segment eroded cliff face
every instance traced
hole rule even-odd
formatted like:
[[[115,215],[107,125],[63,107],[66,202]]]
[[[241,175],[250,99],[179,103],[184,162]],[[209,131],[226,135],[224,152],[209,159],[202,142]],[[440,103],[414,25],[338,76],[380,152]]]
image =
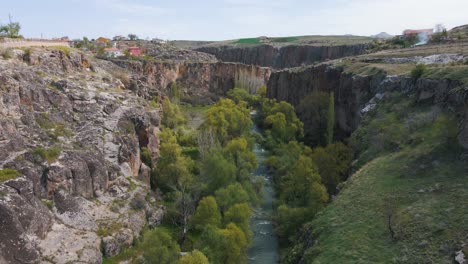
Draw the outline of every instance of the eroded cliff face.
[[[267,97],[286,101],[297,107],[305,97],[315,91],[334,92],[336,125],[335,134],[338,140],[347,138],[359,125],[362,115],[375,105],[377,100],[387,92],[395,91],[416,94],[417,103],[437,104],[450,110],[461,119],[459,138],[460,144],[468,150],[467,126],[468,122],[468,89],[456,89],[464,86],[459,81],[451,80],[437,80],[421,78],[416,81],[408,76],[388,76],[382,73],[366,76],[346,72],[343,67],[330,64],[319,65],[273,72],[268,82]],[[314,128],[305,121],[304,126],[306,133]]]
[[[199,62],[195,63],[185,62],[163,62],[141,61],[133,61],[124,60],[113,62],[132,73],[132,80],[133,84],[130,88],[134,90],[139,96],[150,98],[161,93],[168,94],[173,84],[176,84],[178,88],[182,90],[182,98],[192,103],[210,103],[218,97],[225,94],[229,90],[235,87],[245,88],[254,93],[260,87],[266,85],[272,71],[268,68],[236,63],[224,63],[220,62],[208,63]]]
[[[215,55],[217,59],[226,62],[236,62],[274,68],[279,69],[295,67],[311,64],[322,61],[363,54],[368,50],[369,44],[340,45],[334,46],[295,45],[281,46],[266,45],[246,46],[233,45],[216,47],[210,46],[198,48],[195,50]]]
[[[159,147],[159,109],[151,108],[146,101],[127,90],[124,84],[112,74],[120,69],[112,63],[89,58],[84,54],[73,52],[68,54],[60,50],[34,48],[27,51],[13,50],[13,59],[0,59],[0,170],[10,169],[16,171],[16,178],[0,182],[0,263],[101,263],[103,254],[111,256],[131,245],[145,225],[155,225],[160,221],[163,213],[149,189],[150,169],[141,161],[140,151],[144,146],[156,159]],[[133,205],[137,200],[138,208]]]

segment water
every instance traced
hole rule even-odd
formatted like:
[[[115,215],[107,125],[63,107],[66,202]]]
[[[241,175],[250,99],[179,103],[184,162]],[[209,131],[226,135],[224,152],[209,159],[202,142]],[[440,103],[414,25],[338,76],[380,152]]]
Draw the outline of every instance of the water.
[[[263,163],[267,155],[266,151],[262,149],[260,145],[256,144],[253,149],[259,163],[259,166],[255,173],[255,177],[264,177],[265,184],[264,187],[264,194],[263,201],[260,207],[256,208],[251,221],[251,229],[254,233],[251,246],[248,251],[248,263],[255,264],[271,264],[278,263],[278,242],[274,230],[272,219],[273,207],[274,189],[272,185],[271,179],[267,174],[266,166]],[[253,132],[259,132],[258,127],[253,127]]]

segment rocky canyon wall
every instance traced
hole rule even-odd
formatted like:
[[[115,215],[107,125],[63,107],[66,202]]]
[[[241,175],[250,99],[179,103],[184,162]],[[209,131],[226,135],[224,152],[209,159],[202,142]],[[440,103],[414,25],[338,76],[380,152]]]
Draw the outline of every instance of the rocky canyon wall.
[[[302,99],[314,91],[320,91],[328,93],[334,92],[335,108],[335,117],[336,123],[335,127],[337,139],[343,139],[349,136],[359,125],[362,115],[376,103],[376,98],[383,96],[386,92],[397,91],[409,94],[415,94],[416,103],[422,103],[437,104],[452,111],[454,115],[458,115],[462,121],[460,125],[459,140],[464,149],[468,149],[468,90],[464,89],[455,89],[463,86],[459,81],[446,79],[442,80],[437,80],[421,78],[416,80],[406,76],[388,76],[382,73],[368,76],[362,76],[347,72],[341,67],[323,64],[322,65],[291,69],[273,72],[268,82],[267,97],[286,101],[295,106],[299,105]],[[306,121],[304,125],[306,131],[314,129]]]
[[[209,103],[232,88],[236,87],[248,89],[252,92],[256,92],[259,87],[266,86],[271,74],[271,69],[265,67],[261,67],[237,63],[209,62],[163,62],[141,61],[131,61],[123,60],[113,62],[132,73],[134,83],[133,87],[140,96],[149,97],[163,93],[167,94],[174,83],[183,93],[183,99],[194,100],[203,103]]]
[[[294,45],[282,46],[265,45],[247,46],[235,45],[215,46],[210,46],[198,48],[195,50],[215,55],[218,60],[226,62],[236,62],[274,68],[279,69],[295,67],[312,64],[316,62],[363,54],[365,53],[370,44],[339,45],[335,46]]]
[[[143,147],[156,159],[159,149],[159,110],[152,107],[143,99],[136,96],[113,74],[120,69],[111,63],[91,58],[84,54],[73,51],[69,53],[55,49],[32,48],[26,52],[19,49],[11,51],[11,58],[0,60],[0,263],[101,263],[103,255],[111,257],[132,244],[146,225],[155,225],[162,218],[163,208],[158,206],[149,189],[150,168],[141,161],[140,153]]]

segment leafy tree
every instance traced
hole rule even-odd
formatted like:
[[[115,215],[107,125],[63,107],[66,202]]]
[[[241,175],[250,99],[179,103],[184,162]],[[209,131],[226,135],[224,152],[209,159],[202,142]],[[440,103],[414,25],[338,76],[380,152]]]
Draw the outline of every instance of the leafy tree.
[[[229,223],[225,228],[220,231],[225,241],[223,250],[224,256],[222,263],[229,264],[238,264],[246,262],[246,254],[245,252],[248,246],[248,241],[243,231],[233,223]]]
[[[170,98],[172,102],[178,103],[180,102],[181,94],[182,93],[180,89],[177,85],[176,82],[174,82],[171,84],[170,91]]]
[[[311,94],[305,97],[300,103],[297,109],[301,118],[305,125],[305,130],[308,131],[305,135],[304,141],[309,145],[315,146],[320,145],[324,146],[329,142],[328,135],[328,131],[329,127],[328,117],[332,115],[328,114],[330,107],[330,96],[328,93],[320,92],[315,91]]]
[[[242,229],[247,239],[250,240],[252,233],[249,227],[249,222],[252,215],[252,211],[248,204],[246,203],[242,203],[240,204],[236,204],[228,209],[225,214],[224,217],[224,223],[226,224],[231,223],[235,223],[238,227]]]
[[[215,194],[217,202],[221,209],[221,211],[224,211],[235,204],[241,203],[245,203],[249,201],[249,196],[240,183],[236,183],[230,185],[225,188],[220,189],[215,192]]]
[[[254,171],[257,166],[258,166],[255,154],[249,149],[248,143],[245,138],[235,138],[227,143],[223,150],[224,155],[232,161],[236,168],[236,177],[239,182],[248,179],[250,173]]]
[[[280,197],[282,201],[291,206],[298,207],[302,207],[311,206],[319,210],[328,199],[326,188],[322,185],[320,176],[312,160],[308,157],[301,155],[294,166],[291,169],[287,175],[282,179]]]
[[[200,251],[196,250],[193,250],[190,254],[183,256],[177,261],[177,264],[209,264],[208,258]]]
[[[302,138],[303,134],[303,124],[297,117],[293,106],[288,103],[283,101],[278,103],[276,101],[269,99],[264,99],[259,117],[263,118],[263,126],[266,131],[265,133],[268,139],[270,147],[279,143],[286,143],[290,141]]]
[[[171,103],[171,101],[167,98],[165,98],[162,105],[163,107],[162,125],[169,128],[174,129],[186,123],[186,120],[180,109],[178,105]]]
[[[411,77],[415,80],[419,79],[423,74],[427,72],[427,66],[423,64],[417,64],[413,70],[411,72]]]
[[[152,263],[171,264],[176,262],[178,258],[180,251],[179,245],[175,242],[167,232],[162,229],[158,228],[155,232],[150,235],[144,237],[143,243],[145,249],[143,255],[144,258],[147,263]]]
[[[250,116],[250,112],[244,101],[237,104],[233,101],[229,99],[220,99],[218,103],[209,109],[206,114],[205,121],[201,126],[202,130],[212,131],[216,136],[217,140],[223,145],[232,138],[240,137],[249,133],[252,123]]]
[[[209,194],[215,193],[214,192],[219,189],[225,187],[234,182],[236,178],[236,169],[235,165],[224,157],[220,151],[214,150],[205,156],[202,162],[201,167],[201,173],[202,179],[206,186],[206,192]]]
[[[221,215],[217,204],[215,198],[211,196],[207,196],[202,199],[199,204],[194,215],[191,220],[192,223],[197,229],[202,230],[205,226],[210,225],[215,227],[219,227],[221,223]]]
[[[225,251],[224,250],[227,246],[223,235],[219,229],[210,225],[204,227],[199,239],[195,242],[194,248],[199,250],[205,254],[208,258],[211,263],[223,263]]]
[[[331,92],[329,97],[330,97],[329,105],[327,115],[327,144],[332,144],[334,137],[335,116],[335,111],[334,96],[334,92]]]
[[[326,187],[330,194],[335,194],[337,185],[345,180],[347,176],[352,160],[353,156],[352,149],[340,142],[331,144],[324,148],[322,147],[315,148],[312,153],[311,157],[315,164],[317,165],[318,171]]]
[[[153,186],[158,187],[164,190],[184,190],[190,187],[193,180],[190,169],[193,165],[190,159],[182,155],[182,148],[177,144],[177,140],[173,132],[170,129],[164,128],[160,135],[161,139],[160,152],[160,156],[158,160],[158,163],[155,169],[155,174],[153,178]]]
[[[128,34],[128,37],[131,41],[138,40],[138,36],[135,34]]]
[[[9,16],[9,23],[5,25],[0,25],[0,34],[4,34],[6,36],[10,38],[20,38],[21,36],[19,34],[21,27],[21,26],[19,22],[13,22],[11,16]]]
[[[237,104],[243,101],[244,101],[248,103],[248,105],[253,106],[257,105],[259,100],[259,96],[251,94],[245,89],[239,88],[235,88],[233,89],[228,91],[227,93],[228,97],[235,101]]]

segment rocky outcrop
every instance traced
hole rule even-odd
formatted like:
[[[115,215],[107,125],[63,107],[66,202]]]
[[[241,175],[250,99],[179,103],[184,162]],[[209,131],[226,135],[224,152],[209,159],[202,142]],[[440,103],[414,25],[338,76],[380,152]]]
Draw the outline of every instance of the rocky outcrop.
[[[17,172],[17,177],[0,183],[0,263],[102,263],[101,240],[105,237],[114,237],[112,255],[132,244],[150,218],[152,226],[160,221],[161,208],[147,203],[145,196],[151,197],[148,168],[141,161],[140,154],[141,148],[147,148],[153,158],[157,159],[159,146],[159,110],[152,107],[143,99],[126,90],[122,77],[114,73],[124,71],[112,63],[91,58],[85,54],[51,49],[31,48],[28,52],[13,49],[14,59],[0,59],[0,149],[0,170],[8,168]],[[136,208],[130,203],[139,195],[140,206]]]
[[[401,76],[387,76],[383,73],[367,76],[358,75],[344,71],[343,67],[338,67],[330,64],[319,65],[273,72],[269,80],[267,88],[267,96],[288,102],[295,106],[299,105],[302,99],[314,91],[334,92],[335,104],[336,135],[337,139],[343,139],[349,136],[358,126],[362,117],[362,113],[376,95],[389,91],[401,91],[405,93],[415,93],[418,102],[425,103],[440,104],[450,109],[459,116],[460,120],[464,120],[460,126],[459,140],[463,148],[468,149],[467,126],[468,114],[467,110],[468,100],[468,88],[458,81],[452,80],[436,80],[420,78],[416,81],[409,77]],[[306,121],[304,125],[306,131],[313,129]]]
[[[193,103],[209,103],[232,88],[236,87],[249,89],[252,92],[256,92],[259,87],[266,85],[272,71],[268,68],[235,63],[221,63],[223,62],[209,63],[173,62],[135,61],[121,60],[112,62],[126,69],[133,74],[132,78],[133,84],[131,87],[137,94],[143,97],[150,98],[161,93],[168,94],[173,84],[176,84],[183,94],[183,98]]]
[[[247,45],[207,46],[198,48],[195,50],[215,55],[217,59],[226,62],[236,62],[279,69],[295,67],[312,64],[317,62],[345,57],[358,55],[366,53],[369,44],[339,45],[334,46],[302,45],[298,45],[276,46],[264,44],[251,46]]]

